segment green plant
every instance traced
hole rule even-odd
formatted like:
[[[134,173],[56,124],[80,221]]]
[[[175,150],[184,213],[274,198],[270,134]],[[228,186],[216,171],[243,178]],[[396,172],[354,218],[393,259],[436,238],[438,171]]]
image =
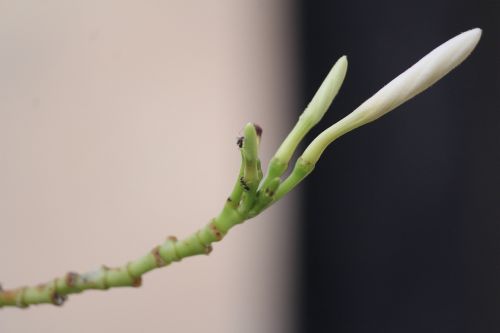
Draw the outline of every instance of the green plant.
[[[477,28],[463,33],[444,43],[385,86],[350,114],[324,131],[313,140],[297,160],[290,175],[283,180],[282,178],[296,149],[305,136],[321,119],[328,109],[341,86],[347,70],[347,60],[345,56],[337,61],[292,130],[283,142],[269,164],[266,174],[263,174],[259,157],[259,145],[262,131],[259,126],[249,123],[244,127],[244,136],[238,140],[242,159],[241,167],[233,189],[226,201],[220,214],[207,225],[182,240],[170,237],[162,244],[155,247],[145,255],[122,266],[115,268],[102,267],[92,272],[81,274],[70,272],[49,282],[36,286],[5,290],[0,289],[0,307],[7,306],[26,307],[33,304],[50,303],[56,305],[62,305],[69,294],[75,294],[90,289],[108,289],[113,287],[140,286],[142,275],[151,270],[162,267],[190,256],[211,253],[213,243],[222,240],[231,228],[259,214],[294,188],[311,172],[329,144],[342,135],[354,129],[377,119],[429,87],[462,62],[472,51],[480,39],[481,30]]]

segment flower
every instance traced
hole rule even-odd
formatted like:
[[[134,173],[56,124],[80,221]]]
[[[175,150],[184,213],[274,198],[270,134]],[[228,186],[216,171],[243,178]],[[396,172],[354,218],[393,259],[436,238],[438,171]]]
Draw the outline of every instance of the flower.
[[[329,144],[342,135],[354,129],[377,119],[415,96],[431,86],[466,59],[476,46],[481,36],[481,29],[475,28],[462,33],[444,43],[432,51],[408,69],[386,85],[351,113],[321,133],[307,148],[302,155],[303,159],[314,165]]]

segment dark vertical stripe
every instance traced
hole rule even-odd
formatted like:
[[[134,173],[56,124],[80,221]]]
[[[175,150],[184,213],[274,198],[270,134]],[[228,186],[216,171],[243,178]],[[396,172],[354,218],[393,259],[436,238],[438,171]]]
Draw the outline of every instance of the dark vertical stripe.
[[[482,40],[473,55],[461,66],[429,90],[385,117],[340,139],[329,148],[313,173],[305,182],[305,217],[302,224],[304,239],[302,306],[303,319],[302,332],[500,332],[500,102],[500,1],[358,1],[302,1],[300,9],[302,33],[303,95],[309,99],[337,57],[348,54],[349,66],[346,82],[332,108],[315,133],[347,114],[386,83],[435,47],[457,34],[474,27],[481,27],[484,31]]]

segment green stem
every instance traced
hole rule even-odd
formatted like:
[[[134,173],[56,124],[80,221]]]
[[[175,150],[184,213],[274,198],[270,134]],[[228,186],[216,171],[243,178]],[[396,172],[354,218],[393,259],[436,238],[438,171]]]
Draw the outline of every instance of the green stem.
[[[244,166],[244,162],[243,155],[242,153],[242,158],[240,170],[232,191],[229,197],[227,198],[226,205],[229,205],[230,207],[237,208],[239,205],[242,196],[243,190],[243,189],[241,185],[240,180],[243,176]]]
[[[212,250],[212,243],[222,240],[231,228],[247,219],[248,215],[241,212],[241,205],[250,205],[244,211],[251,209],[251,203],[245,197],[245,186],[251,187],[251,191],[255,195],[258,183],[262,176],[258,159],[255,132],[247,129],[245,133],[245,139],[248,143],[242,151],[242,164],[237,181],[220,214],[204,227],[182,240],[178,240],[171,235],[165,242],[155,247],[143,256],[118,267],[110,268],[104,265],[97,270],[81,274],[70,272],[49,282],[37,285],[4,290],[0,286],[0,307],[11,306],[23,308],[37,304],[47,304],[62,305],[69,295],[80,293],[86,290],[105,290],[117,287],[140,287],[143,274],[152,270],[166,266],[172,263],[194,255],[209,254]],[[249,179],[248,184],[243,186],[241,178]]]
[[[209,254],[212,249],[211,244],[221,240],[231,227],[241,222],[237,214],[228,214],[226,209],[226,213],[222,213],[203,228],[184,239],[179,241],[174,237],[168,237],[165,242],[155,247],[145,255],[124,265],[114,268],[104,266],[94,271],[82,274],[70,272],[49,282],[40,285],[0,291],[0,306],[15,306],[24,308],[30,305],[47,303],[61,306],[70,294],[75,294],[94,289],[105,290],[116,287],[139,287],[144,274],[154,269],[166,266],[187,257],[202,254]]]
[[[233,206],[226,204],[220,214],[207,225],[184,239],[178,241],[175,237],[168,237],[165,242],[155,247],[145,255],[124,265],[114,268],[104,266],[94,271],[82,274],[70,272],[49,282],[35,286],[25,287],[9,290],[0,290],[0,307],[7,306],[15,306],[23,308],[30,305],[47,303],[61,306],[66,300],[68,295],[80,293],[86,290],[105,290],[116,287],[137,287],[141,285],[142,277],[145,273],[191,256],[210,253],[212,249],[212,243],[220,241],[230,229],[244,220]]]
[[[298,160],[291,175],[281,184],[281,177],[285,172],[292,156],[298,145],[307,133],[323,116],[339,89],[344,78],[347,65],[345,56],[337,62],[290,134],[285,140],[271,161],[265,178],[263,178],[258,152],[261,132],[260,127],[250,123],[245,126],[243,139],[238,141],[243,159],[236,183],[220,214],[207,225],[184,239],[178,241],[175,237],[168,237],[165,242],[155,247],[142,257],[115,268],[103,266],[94,271],[82,274],[70,272],[49,282],[35,286],[30,286],[7,290],[0,289],[0,308],[6,306],[26,307],[30,305],[47,303],[61,306],[69,295],[93,289],[104,290],[116,287],[137,287],[141,285],[142,277],[145,273],[191,256],[211,253],[213,243],[221,240],[231,228],[258,214],[287,193],[312,171],[314,164],[302,158]]]
[[[273,202],[276,202],[298,185],[301,181],[313,171],[315,164],[310,161],[304,159],[304,158],[300,157],[297,161],[292,172],[289,176],[279,187],[273,199]]]
[[[240,180],[241,186],[244,190],[240,206],[238,209],[239,214],[244,215],[248,212],[253,205],[256,199],[257,190],[261,175],[258,153],[259,145],[259,138],[257,132],[257,128],[253,123],[249,123],[245,126],[244,133],[244,138],[243,145],[241,149],[243,158],[243,175]]]

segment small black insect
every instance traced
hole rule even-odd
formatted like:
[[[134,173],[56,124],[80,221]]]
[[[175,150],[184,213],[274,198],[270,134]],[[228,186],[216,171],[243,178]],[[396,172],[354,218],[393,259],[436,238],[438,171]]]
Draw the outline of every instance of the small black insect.
[[[242,136],[240,137],[238,137],[237,140],[237,144],[239,148],[242,148],[243,144],[244,137]]]
[[[243,188],[245,191],[249,191],[250,189],[244,178],[245,177],[241,177],[240,179],[240,183]]]

